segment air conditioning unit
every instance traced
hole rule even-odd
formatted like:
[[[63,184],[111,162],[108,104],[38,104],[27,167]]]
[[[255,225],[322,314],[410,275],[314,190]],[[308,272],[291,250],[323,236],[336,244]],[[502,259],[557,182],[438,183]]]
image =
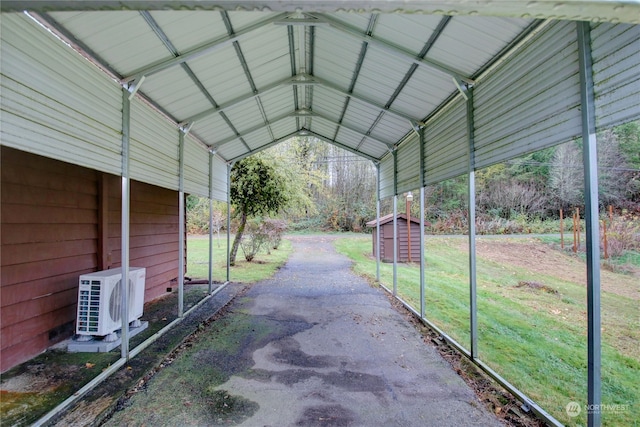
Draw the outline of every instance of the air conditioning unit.
[[[117,268],[83,275],[79,276],[79,291],[76,327],[76,334],[83,336],[107,336],[122,328],[121,313],[121,286],[122,268]],[[143,314],[146,268],[131,267],[129,272],[128,295],[128,319],[129,323],[137,321]]]

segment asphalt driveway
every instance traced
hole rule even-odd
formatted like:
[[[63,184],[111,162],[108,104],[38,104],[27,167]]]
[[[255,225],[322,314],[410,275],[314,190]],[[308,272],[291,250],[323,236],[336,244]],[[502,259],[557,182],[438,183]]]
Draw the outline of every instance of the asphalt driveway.
[[[350,271],[350,260],[336,253],[329,237],[294,237],[294,252],[290,260],[272,279],[257,283],[231,303],[220,317],[198,333],[185,350],[147,382],[112,416],[107,425],[232,425],[251,426],[500,426],[500,422],[480,404],[473,392],[433,348],[424,343],[422,336],[391,305],[382,290],[373,287]]]

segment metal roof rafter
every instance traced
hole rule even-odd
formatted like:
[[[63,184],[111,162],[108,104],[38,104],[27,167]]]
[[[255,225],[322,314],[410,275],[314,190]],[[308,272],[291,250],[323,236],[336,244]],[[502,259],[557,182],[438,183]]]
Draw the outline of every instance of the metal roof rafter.
[[[388,143],[380,140],[366,133],[361,130],[358,130],[343,123],[339,123],[321,114],[313,112],[313,116],[314,116],[329,122],[337,126],[353,132],[363,136],[363,140],[368,139],[385,146],[390,149],[394,146],[394,144]],[[359,148],[361,146],[362,142],[356,147]]]
[[[228,161],[234,163],[245,158],[257,153],[265,150],[279,143],[287,140],[299,134],[299,131],[295,131],[281,138],[275,139],[268,143],[253,150],[249,149],[248,152],[236,157]]]
[[[138,79],[144,75],[148,76],[159,72],[180,64],[200,56],[228,46],[249,35],[254,31],[272,23],[288,15],[287,13],[282,13],[256,23],[236,32],[232,35],[223,38],[210,41],[187,51],[176,57],[167,60],[163,60],[136,70],[122,79],[121,83],[127,83]]]
[[[247,62],[240,46],[239,42],[236,40],[232,42],[238,58],[245,73],[245,75],[253,93],[255,94],[259,93],[257,89]],[[271,128],[269,125],[269,121],[264,110],[260,97],[256,95],[255,99],[259,110],[262,116],[264,123],[267,127],[270,135],[273,140],[274,136]],[[227,30],[229,37],[233,37],[235,34],[232,24],[227,11],[223,9],[220,13]],[[231,125],[230,121],[227,117],[227,122]]]
[[[394,145],[365,134],[361,131],[343,124],[338,123],[324,115],[304,109],[302,110],[297,110],[291,113],[287,113],[273,119],[269,124],[272,125],[287,118],[294,117],[299,117],[310,118],[315,117],[321,119],[358,134],[363,135],[363,139],[369,139],[377,143],[385,146],[389,149],[393,149]],[[217,150],[222,146],[245,137],[250,134],[265,127],[267,125],[261,123],[243,131],[242,133],[236,133],[236,135],[226,138],[211,145],[212,149]],[[336,142],[336,137],[331,140]]]
[[[418,56],[418,58],[423,59],[428,53],[442,33],[447,25],[451,21],[451,16],[444,16],[440,21],[425,44]],[[408,83],[418,67],[417,63],[413,63],[397,87],[387,103],[386,103],[385,108],[390,108],[393,103]],[[370,127],[366,134],[368,137],[379,122],[384,114],[382,112]],[[416,127],[420,127],[419,122],[412,122],[412,126]],[[365,139],[364,137],[358,146],[358,148],[364,143]]]
[[[396,110],[391,109],[377,103],[360,95],[354,94],[340,88],[336,85],[325,80],[316,77],[312,77],[314,82],[310,81],[305,84],[313,84],[324,87],[364,103],[381,111],[384,111],[399,118],[412,122],[421,122],[421,120]]]
[[[148,11],[139,11],[140,15],[144,18],[147,23],[157,36],[163,43],[168,50],[176,57],[180,56],[180,54],[168,37]],[[213,97],[198,78],[188,64],[184,62],[180,64],[184,70],[200,91],[215,108],[219,106]],[[146,75],[143,75],[141,79],[137,83],[136,91],[142,83]]]
[[[324,87],[369,105],[377,109],[388,113],[410,122],[416,122],[421,123],[421,120],[398,111],[386,108],[376,103],[361,96],[350,93],[329,82],[319,78],[305,74],[300,74],[291,78],[287,78],[273,84],[260,91],[237,98],[216,108],[209,109],[188,118],[180,122],[181,127],[182,126],[192,121],[196,121],[253,98],[270,91],[286,85],[311,85]]]
[[[222,104],[217,107],[206,110],[187,118],[180,122],[181,126],[190,122],[199,120],[203,118],[232,107],[241,103],[252,99],[260,95],[263,95],[271,91],[290,84],[296,84],[296,80],[303,80],[299,75],[292,78],[288,77],[272,84],[257,92],[241,96],[226,103]]]
[[[362,41],[361,49],[359,55],[352,77],[348,91],[349,93],[353,92],[358,77],[367,51],[368,45],[368,41]],[[366,34],[371,35],[373,31],[378,15],[374,14],[370,17],[369,21]],[[347,98],[344,103],[342,112],[340,116],[338,123],[342,123],[350,102],[350,98]],[[334,140],[337,136],[339,131],[339,127],[338,126],[334,135]]]
[[[288,40],[290,61],[291,71],[291,77],[295,76],[297,73],[296,60],[295,49],[294,30],[292,25],[288,25],[287,28]],[[294,85],[292,89],[293,93],[294,109],[297,110],[299,106],[297,87]],[[300,119],[296,118],[296,127],[300,128],[299,120]]]
[[[420,58],[411,52],[389,42],[363,33],[358,29],[328,15],[320,13],[313,13],[309,15],[315,16],[329,23],[331,27],[344,33],[368,42],[370,44],[382,49],[386,52],[404,60],[411,62],[419,66],[426,66],[439,71],[454,78],[459,81],[468,84],[473,85],[474,81],[463,73],[437,61],[426,58]]]
[[[353,148],[336,141],[336,140],[330,138],[312,131],[305,130],[307,134],[315,137],[335,146],[336,146],[352,153],[367,159],[373,162],[377,162],[381,160],[374,157],[357,150]]]

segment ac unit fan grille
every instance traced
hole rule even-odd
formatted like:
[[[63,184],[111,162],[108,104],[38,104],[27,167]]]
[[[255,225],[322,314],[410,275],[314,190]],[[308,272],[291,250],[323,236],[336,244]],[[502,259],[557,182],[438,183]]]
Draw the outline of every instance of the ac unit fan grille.
[[[98,332],[100,294],[101,290],[101,281],[96,281],[82,280],[80,292],[78,314],[78,330],[86,332]]]
[[[112,290],[109,300],[109,314],[113,322],[120,322],[121,318],[121,280],[118,281]],[[128,290],[129,288],[128,302],[129,300],[129,311],[133,310],[134,299],[135,295],[135,288],[133,283],[131,279],[129,279]]]

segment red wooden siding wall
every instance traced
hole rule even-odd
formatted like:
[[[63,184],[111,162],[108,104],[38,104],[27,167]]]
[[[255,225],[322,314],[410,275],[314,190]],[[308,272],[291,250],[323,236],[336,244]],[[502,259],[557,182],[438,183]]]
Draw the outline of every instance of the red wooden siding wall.
[[[76,310],[78,275],[120,265],[121,182],[119,177],[16,150],[2,146],[1,151],[0,292],[0,373],[32,357],[53,344],[74,334]],[[130,265],[147,267],[145,301],[150,301],[165,293],[177,276],[178,264],[178,196],[177,192],[133,181],[131,187]]]
[[[141,267],[146,267],[146,281],[145,302],[154,299],[167,292],[167,288],[173,286],[169,282],[177,278],[178,262],[179,202],[177,192],[134,181],[131,184],[130,219],[130,266]],[[110,268],[119,267],[121,263],[121,190],[119,177],[109,176],[109,204],[108,215],[109,219],[108,232]]]

